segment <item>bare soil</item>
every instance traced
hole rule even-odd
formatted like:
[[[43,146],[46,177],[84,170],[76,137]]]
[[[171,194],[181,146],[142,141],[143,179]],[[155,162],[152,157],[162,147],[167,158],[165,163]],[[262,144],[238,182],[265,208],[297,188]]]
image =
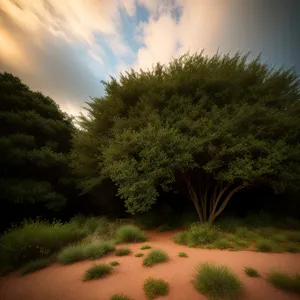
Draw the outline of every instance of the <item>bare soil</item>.
[[[192,280],[195,273],[195,266],[200,263],[208,261],[213,261],[220,264],[224,264],[231,268],[241,279],[244,283],[244,291],[241,299],[248,300],[300,300],[299,295],[286,293],[273,287],[264,278],[250,278],[245,275],[243,269],[247,266],[257,269],[263,277],[271,270],[277,270],[289,273],[300,272],[300,254],[284,253],[261,253],[246,251],[211,250],[191,248],[173,243],[172,238],[174,231],[160,233],[153,231],[149,231],[150,240],[146,242],[154,248],[160,248],[166,251],[171,258],[168,262],[149,268],[142,266],[143,257],[138,258],[133,255],[139,252],[147,253],[152,250],[140,250],[142,243],[128,245],[132,251],[131,255],[117,258],[113,254],[97,260],[93,262],[89,261],[80,262],[67,266],[55,264],[47,268],[22,277],[15,273],[0,279],[0,300],[105,300],[109,300],[111,295],[115,293],[123,293],[129,295],[132,299],[139,300],[147,299],[143,291],[143,282],[149,277],[161,278],[169,282],[170,290],[168,296],[157,298],[158,299],[190,300],[197,299],[205,299],[207,298],[195,290],[192,284]],[[114,267],[113,273],[106,278],[82,283],[81,279],[86,269],[94,263],[107,263],[113,260],[119,261],[121,265]],[[178,252],[186,252],[189,258],[178,258]]]

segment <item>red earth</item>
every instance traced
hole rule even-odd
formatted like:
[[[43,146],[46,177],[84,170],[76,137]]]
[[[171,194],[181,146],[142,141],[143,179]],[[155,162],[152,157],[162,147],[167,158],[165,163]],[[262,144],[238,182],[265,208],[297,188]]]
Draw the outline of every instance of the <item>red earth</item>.
[[[300,272],[300,254],[284,253],[261,253],[246,251],[211,250],[191,248],[176,244],[172,240],[173,232],[160,233],[153,231],[148,231],[150,239],[147,243],[151,245],[152,249],[159,248],[165,250],[171,258],[168,262],[156,265],[151,268],[142,266],[143,257],[138,258],[133,255],[140,252],[146,253],[151,250],[140,250],[142,243],[128,245],[133,252],[130,256],[116,257],[113,254],[94,261],[85,261],[66,266],[55,264],[34,273],[24,276],[20,276],[16,273],[0,279],[0,300],[109,300],[114,293],[123,293],[136,300],[142,300],[147,299],[143,291],[143,283],[149,277],[161,278],[167,281],[170,289],[168,295],[157,299],[191,300],[196,299],[206,299],[206,297],[195,290],[192,283],[196,265],[203,262],[211,261],[229,266],[240,278],[244,284],[244,291],[240,299],[249,300],[293,300],[300,299],[299,295],[286,293],[275,288],[262,278],[251,278],[246,276],[243,271],[244,267],[252,267],[258,270],[263,277],[271,270],[277,270],[289,273]],[[107,263],[113,260],[121,262],[119,266],[114,267],[113,273],[102,279],[84,282],[81,279],[86,269],[94,263]],[[188,258],[180,258],[177,253],[182,251],[188,253]]]

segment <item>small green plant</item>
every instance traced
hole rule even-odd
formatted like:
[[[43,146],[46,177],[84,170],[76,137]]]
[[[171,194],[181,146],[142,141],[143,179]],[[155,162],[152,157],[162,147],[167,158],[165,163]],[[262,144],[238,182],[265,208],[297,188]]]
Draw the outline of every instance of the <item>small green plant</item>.
[[[81,244],[77,244],[79,245],[72,245],[65,248],[59,253],[57,257],[57,261],[62,264],[70,264],[74,263],[78,261],[81,261],[85,259],[84,249],[85,245]]]
[[[250,277],[259,277],[260,275],[257,270],[256,270],[253,268],[249,267],[245,267],[244,270],[245,274],[249,276]]]
[[[147,240],[147,237],[145,232],[141,230],[137,227],[133,225],[123,225],[117,230],[116,234],[116,238],[119,243],[143,242]]]
[[[151,246],[149,245],[143,245],[143,247],[142,245],[140,249],[143,250],[151,249]]]
[[[124,248],[120,248],[116,250],[115,255],[118,256],[125,256],[130,254],[131,252],[131,250],[127,247],[122,247]]]
[[[287,244],[285,248],[287,252],[295,253],[300,252],[300,245],[295,243],[291,243]]]
[[[118,266],[120,263],[117,261],[111,261],[110,264],[112,266]]]
[[[274,234],[272,237],[272,241],[273,240],[277,242],[282,243],[287,241],[287,236],[283,233],[276,233],[278,234]]]
[[[235,234],[238,238],[242,238],[242,239],[246,238],[250,238],[251,236],[251,234],[247,228],[243,227],[238,227],[235,232]]]
[[[187,232],[187,245],[191,247],[203,246],[214,243],[218,238],[220,236],[220,232],[217,229],[217,228],[212,225],[208,224],[199,224],[198,223],[191,225],[191,226]]]
[[[245,240],[241,239],[237,239],[235,242],[237,246],[239,246],[243,248],[248,248],[249,246],[249,242]]]
[[[112,272],[112,266],[108,264],[94,264],[93,266],[86,270],[82,280],[85,281],[97,279],[102,278],[106,276]]]
[[[135,254],[135,257],[140,257],[144,256],[144,253],[139,253]]]
[[[213,244],[215,248],[220,249],[229,249],[233,247],[232,243],[225,239],[222,239],[215,241]]]
[[[208,299],[213,300],[234,300],[238,298],[241,292],[242,288],[242,284],[238,277],[226,266],[222,265],[218,266],[213,263],[204,263],[197,266],[197,272],[194,279],[194,285],[195,289],[204,294]]]
[[[89,259],[94,260],[102,257],[108,253],[113,251],[114,249],[115,248],[113,243],[109,242],[100,242],[94,241],[96,242],[93,242],[84,246],[83,251],[84,252],[83,255],[85,259]]]
[[[187,243],[187,232],[185,231],[180,232],[176,233],[173,237],[173,241],[176,243],[183,245],[186,245]]]
[[[160,249],[155,249],[148,253],[148,254],[145,258],[143,262],[143,265],[148,267],[152,267],[153,265],[161,263],[166,262],[169,258],[166,252]]]
[[[257,251],[264,252],[270,252],[274,251],[277,247],[276,243],[274,241],[266,239],[260,239],[256,242],[255,246],[257,250]]]
[[[178,255],[179,257],[183,257],[187,258],[189,256],[184,252],[179,252]]]
[[[123,294],[115,294],[111,296],[110,300],[130,300],[132,299],[128,296]]]
[[[299,293],[300,295],[300,273],[292,275],[289,275],[284,273],[273,271],[274,272],[270,272],[267,276],[267,280],[273,285],[278,288],[288,292],[292,292]]]
[[[44,259],[40,259],[33,261],[29,262],[23,266],[20,270],[21,275],[25,275],[31,273],[32,273],[41,269],[45,268],[50,265],[53,261],[53,259],[51,258],[42,258]]]
[[[162,279],[159,279],[149,278],[145,281],[144,286],[144,291],[147,296],[150,300],[160,296],[165,296],[168,294],[169,290],[169,286],[167,282]]]

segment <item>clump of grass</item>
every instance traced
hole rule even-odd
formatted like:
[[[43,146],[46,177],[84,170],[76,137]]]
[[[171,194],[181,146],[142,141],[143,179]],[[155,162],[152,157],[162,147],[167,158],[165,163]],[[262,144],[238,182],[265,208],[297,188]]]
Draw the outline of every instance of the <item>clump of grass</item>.
[[[72,245],[65,248],[59,253],[57,257],[57,261],[62,264],[71,264],[76,262],[81,261],[85,259],[84,250],[86,245],[80,244],[77,245]]]
[[[191,226],[187,232],[187,245],[191,247],[202,246],[203,246],[214,243],[218,238],[220,233],[217,229],[217,228],[209,224],[199,224],[198,223],[191,225]]]
[[[233,248],[233,247],[232,243],[225,239],[221,239],[219,240],[218,240],[213,243],[214,247],[214,248],[221,249],[228,249]]]
[[[298,231],[289,231],[291,232],[287,232],[286,235],[287,239],[292,242],[300,242],[300,232]]]
[[[257,270],[256,270],[253,268],[249,267],[245,267],[244,270],[245,274],[249,276],[250,277],[259,277],[260,275]]]
[[[120,263],[117,261],[111,261],[109,264],[112,266],[118,266]]]
[[[217,219],[216,223],[219,228],[223,231],[234,233],[236,232],[236,229],[242,226],[242,222],[240,219],[231,217],[223,217],[219,219]]]
[[[137,227],[133,225],[123,225],[117,230],[116,234],[116,238],[119,243],[125,242],[123,243],[139,242],[143,242],[147,240],[147,237],[145,232],[141,230]]]
[[[145,258],[143,262],[143,265],[148,267],[152,267],[153,265],[161,263],[166,262],[169,258],[166,252],[160,249],[155,249],[148,253],[148,254]]]
[[[289,252],[294,253],[300,252],[300,245],[295,243],[290,243],[286,245],[285,250]]]
[[[183,257],[187,258],[189,256],[184,252],[179,252],[178,255],[179,257]]]
[[[110,300],[130,300],[132,299],[128,296],[123,294],[115,294],[111,296]]]
[[[144,250],[151,249],[151,246],[146,244],[146,245],[141,246],[141,248],[139,249]]]
[[[22,267],[20,271],[21,275],[25,275],[42,269],[45,268],[50,265],[53,261],[53,259],[51,258],[42,258],[44,259],[40,259],[29,262]]]
[[[169,224],[164,224],[160,225],[157,229],[158,232],[164,232],[170,230],[172,230],[173,229],[171,225]]]
[[[83,248],[83,255],[85,259],[89,259],[94,260],[99,258],[102,257],[108,253],[113,251],[114,249],[115,248],[113,243],[111,242],[99,242],[95,241],[97,242],[93,242],[87,245]]]
[[[187,232],[185,231],[180,232],[176,233],[173,237],[173,241],[176,243],[183,245],[186,245],[187,243]]]
[[[235,235],[239,238],[250,238],[251,234],[247,228],[243,227],[238,227],[236,230]]]
[[[106,276],[112,272],[112,266],[108,264],[94,264],[93,266],[86,270],[86,271],[82,279],[84,281],[92,280],[105,277]]]
[[[243,248],[248,248],[249,246],[249,242],[245,240],[241,239],[237,239],[235,242],[237,246],[239,246]]]
[[[134,255],[136,256],[134,257],[141,257],[145,255],[142,253],[138,253]]]
[[[264,252],[271,252],[275,250],[277,245],[276,244],[274,241],[266,239],[258,239],[255,245],[257,251]]]
[[[144,286],[144,291],[148,298],[149,299],[154,299],[157,297],[161,296],[165,296],[168,294],[169,290],[169,286],[167,282],[162,279],[159,279],[149,278],[145,281]]]
[[[287,236],[283,233],[277,233],[276,235],[275,233],[272,237],[272,241],[273,240],[280,243],[288,241],[287,240]]]
[[[270,283],[276,287],[285,291],[290,292],[300,293],[300,273],[296,274],[292,276],[284,273],[273,271],[274,272],[270,272],[267,276],[267,279]]]
[[[195,289],[204,294],[208,299],[213,300],[221,300],[219,299],[228,300],[234,300],[238,298],[241,292],[242,288],[242,283],[236,275],[227,267],[222,265],[218,266],[212,263],[204,263],[197,266],[197,272],[194,279],[194,285]]]
[[[130,254],[131,252],[131,250],[127,247],[122,247],[124,248],[120,248],[116,250],[115,255],[118,256],[125,256]]]

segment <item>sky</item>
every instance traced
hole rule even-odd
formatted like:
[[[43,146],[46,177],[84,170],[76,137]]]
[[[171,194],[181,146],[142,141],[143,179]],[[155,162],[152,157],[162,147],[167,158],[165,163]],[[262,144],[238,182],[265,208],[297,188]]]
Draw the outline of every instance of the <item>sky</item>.
[[[206,55],[212,55],[218,51],[222,53],[250,52],[253,57],[262,52],[262,61],[276,67],[295,67],[300,74],[300,0],[0,0],[0,72],[9,72],[21,78],[31,89],[40,91],[55,100],[62,110],[77,116],[91,97],[100,97],[104,95],[104,88],[100,80],[107,80],[112,76],[118,78],[119,74],[130,68],[137,70],[151,68],[156,62],[167,63],[174,57],[187,52],[193,53],[204,49]]]

